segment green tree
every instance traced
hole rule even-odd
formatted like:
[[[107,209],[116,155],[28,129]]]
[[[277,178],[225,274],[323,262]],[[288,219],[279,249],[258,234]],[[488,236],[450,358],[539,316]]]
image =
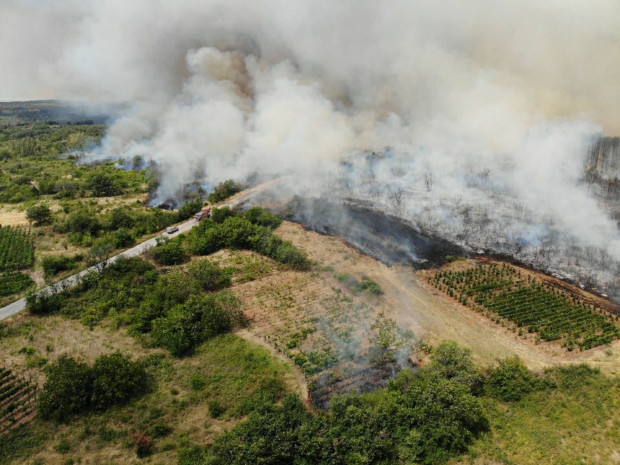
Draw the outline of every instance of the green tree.
[[[92,190],[93,196],[100,197],[120,195],[124,192],[118,184],[115,178],[110,174],[103,172],[96,172],[90,176],[87,182],[87,187]]]
[[[202,200],[198,199],[190,201],[185,203],[179,208],[177,213],[179,221],[185,220],[189,218],[193,215],[201,210],[203,205]]]
[[[181,242],[177,240],[173,240],[158,244],[155,248],[151,249],[151,254],[153,258],[158,264],[165,265],[176,265],[185,262],[188,258],[187,254]]]
[[[50,224],[52,221],[52,214],[51,210],[47,205],[43,204],[37,204],[32,206],[27,209],[26,214],[28,220],[38,226],[46,224]]]
[[[79,362],[73,358],[62,355],[57,361],[46,368],[47,380],[39,397],[38,413],[45,419],[53,419],[63,422],[68,421],[72,415],[84,411],[89,407],[94,378],[91,368],[87,364]]]
[[[207,259],[193,261],[188,268],[189,275],[197,281],[204,290],[211,291],[218,290],[230,286],[231,280],[227,272],[214,263]]]
[[[488,379],[488,385],[491,395],[503,401],[516,401],[520,400],[528,393],[534,390],[536,386],[536,379],[517,355],[513,357],[505,359],[499,361],[499,366],[492,371]]]
[[[147,375],[143,366],[138,362],[133,362],[129,357],[124,355],[119,352],[98,357],[93,366],[92,371],[94,378],[92,389],[92,406],[99,410],[103,410],[113,405],[119,405],[125,403],[130,399],[146,391],[147,385]]]

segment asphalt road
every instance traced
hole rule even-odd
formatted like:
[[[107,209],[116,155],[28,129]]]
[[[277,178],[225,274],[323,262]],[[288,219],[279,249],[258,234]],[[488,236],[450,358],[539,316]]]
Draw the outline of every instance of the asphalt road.
[[[49,292],[54,288],[58,290],[65,288],[74,287],[78,282],[81,277],[92,271],[98,272],[103,264],[99,264],[82,271],[39,291],[41,293]],[[120,256],[128,257],[132,257],[140,255],[157,244],[157,239],[154,237],[112,257],[107,260],[105,264],[110,264],[115,262]],[[26,308],[26,299],[22,298],[0,309],[0,321],[5,319],[20,312]],[[199,223],[193,218],[176,226],[180,229],[173,234],[161,233],[163,235],[171,238],[188,231]]]
[[[89,272],[94,271],[98,273],[103,267],[101,263],[82,271],[39,291],[39,293],[46,293],[54,289],[61,290],[59,289],[73,287],[78,284],[79,279]],[[243,192],[218,207],[227,206],[233,208],[238,206],[249,199],[258,192],[277,183],[280,179],[278,178]],[[157,244],[156,236],[108,259],[104,264],[109,264],[113,263],[121,256],[128,257],[132,257],[140,255]],[[26,299],[22,298],[0,309],[0,321],[10,317],[22,311],[26,308]],[[160,234],[171,238],[188,231],[199,223],[193,218],[185,222],[175,225],[180,229],[172,234],[168,234],[164,231]]]

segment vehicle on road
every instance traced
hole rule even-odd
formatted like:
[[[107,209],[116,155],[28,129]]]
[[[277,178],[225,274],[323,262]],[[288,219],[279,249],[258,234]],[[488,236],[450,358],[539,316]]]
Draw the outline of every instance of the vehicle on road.
[[[169,234],[173,234],[173,233],[178,231],[180,229],[176,226],[171,226],[166,228],[166,232]]]

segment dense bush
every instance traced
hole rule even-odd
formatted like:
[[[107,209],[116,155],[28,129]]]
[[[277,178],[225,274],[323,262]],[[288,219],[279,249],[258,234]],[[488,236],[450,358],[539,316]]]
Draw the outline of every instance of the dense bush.
[[[488,386],[491,395],[503,401],[516,401],[520,400],[527,394],[535,389],[538,383],[534,376],[527,368],[518,356],[506,359],[499,361],[499,366],[492,370],[488,379]]]
[[[176,265],[185,262],[188,258],[187,254],[182,244],[179,240],[173,240],[169,241],[160,242],[160,243],[150,251],[152,257],[159,265]]]
[[[194,261],[189,265],[188,270],[189,275],[199,283],[204,290],[209,291],[218,290],[230,286],[231,282],[229,273],[222,269],[216,264],[206,259],[203,259]]]
[[[268,210],[264,208],[260,207],[253,207],[245,212],[244,217],[252,223],[261,226],[267,227],[272,230],[277,228],[282,223],[282,219],[278,216],[272,213]]]
[[[47,205],[43,204],[39,204],[31,206],[27,209],[26,214],[28,220],[32,222],[37,226],[48,224],[52,222],[52,214],[51,210]]]
[[[471,350],[460,346],[455,341],[444,341],[432,350],[432,355],[431,368],[443,377],[447,379],[454,380],[461,384],[465,385],[475,393],[480,393],[483,387],[484,381],[484,377],[479,368],[475,365],[471,359]]]
[[[195,200],[189,201],[185,203],[179,208],[177,213],[179,222],[185,220],[191,217],[202,209],[203,203],[199,198]]]
[[[241,184],[236,183],[232,180],[228,180],[219,184],[208,197],[209,202],[214,203],[220,202],[237,193],[246,188]]]
[[[249,216],[241,216],[226,208],[214,210],[224,212],[221,218],[214,213],[214,218],[205,220],[188,234],[188,247],[191,252],[198,255],[210,254],[223,248],[232,248],[252,250],[267,256],[279,262],[300,270],[306,270],[310,268],[310,263],[305,253],[297,248],[291,243],[273,235],[270,228],[253,223],[252,219],[260,218],[264,213],[257,214],[258,210],[253,210]],[[269,219],[268,223],[273,227],[277,223]]]
[[[93,384],[93,374],[91,369],[87,364],[79,362],[69,356],[61,356],[57,361],[46,368],[47,380],[40,395],[38,410],[40,415],[45,419],[54,419],[58,421],[66,421],[72,416],[87,409],[90,403]]]
[[[99,410],[103,410],[115,405],[122,404],[144,392],[147,387],[147,376],[144,368],[139,362],[132,362],[129,358],[117,352],[113,354],[100,356],[95,361],[93,367],[67,356],[61,356],[57,361],[46,368],[47,380],[39,397],[39,405],[38,410],[43,419],[54,419],[58,421],[67,421],[74,415],[92,408]]]
[[[113,175],[102,171],[98,171],[93,173],[88,177],[86,185],[92,192],[93,196],[100,197],[114,196],[123,194],[123,190],[118,179]]]
[[[234,217],[238,214],[235,211],[228,207],[222,207],[218,208],[213,208],[211,214],[211,220],[216,223],[220,224],[224,222],[228,218]]]
[[[242,321],[242,314],[238,309],[239,305],[235,298],[228,293],[192,296],[185,304],[175,306],[163,317],[155,319],[152,323],[153,329],[152,333],[155,344],[168,348],[174,356],[190,355],[198,344],[214,336],[227,332]]]
[[[75,264],[73,260],[69,257],[63,256],[50,256],[42,259],[41,264],[44,271],[46,277],[54,276],[60,272],[69,270],[75,268]]]
[[[26,297],[26,307],[32,315],[46,315],[58,312],[62,307],[66,300],[66,296],[63,294],[53,290],[46,292],[31,292]]]
[[[112,243],[115,248],[123,248],[128,247],[134,244],[135,240],[133,236],[129,230],[125,228],[120,228],[113,233],[113,239]]]
[[[147,385],[147,376],[144,368],[140,363],[131,361],[129,357],[118,352],[108,355],[104,355],[97,358],[92,368],[93,380],[91,403],[92,407],[99,410],[103,410],[108,408],[113,405],[118,405],[126,402],[130,399],[144,392]]]

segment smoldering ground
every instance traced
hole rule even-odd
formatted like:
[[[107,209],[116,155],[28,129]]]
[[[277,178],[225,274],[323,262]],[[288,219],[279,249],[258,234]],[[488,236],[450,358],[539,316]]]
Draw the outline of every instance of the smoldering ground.
[[[323,1],[149,1],[3,0],[0,21],[0,58],[5,65],[0,81],[3,92],[19,96],[126,102],[100,147],[89,156],[127,158],[139,155],[158,164],[163,178],[155,198],[175,197],[185,184],[199,180],[211,184],[226,178],[242,179],[253,172],[264,177],[288,174],[289,189],[307,196],[327,196],[365,202],[458,243],[516,254],[579,279],[591,279],[608,289],[617,284],[620,241],[617,224],[583,179],[588,150],[600,133],[615,135],[620,129],[616,106],[620,98],[619,72],[620,4],[612,0],[536,2],[399,0]],[[381,155],[369,160],[368,152]]]

